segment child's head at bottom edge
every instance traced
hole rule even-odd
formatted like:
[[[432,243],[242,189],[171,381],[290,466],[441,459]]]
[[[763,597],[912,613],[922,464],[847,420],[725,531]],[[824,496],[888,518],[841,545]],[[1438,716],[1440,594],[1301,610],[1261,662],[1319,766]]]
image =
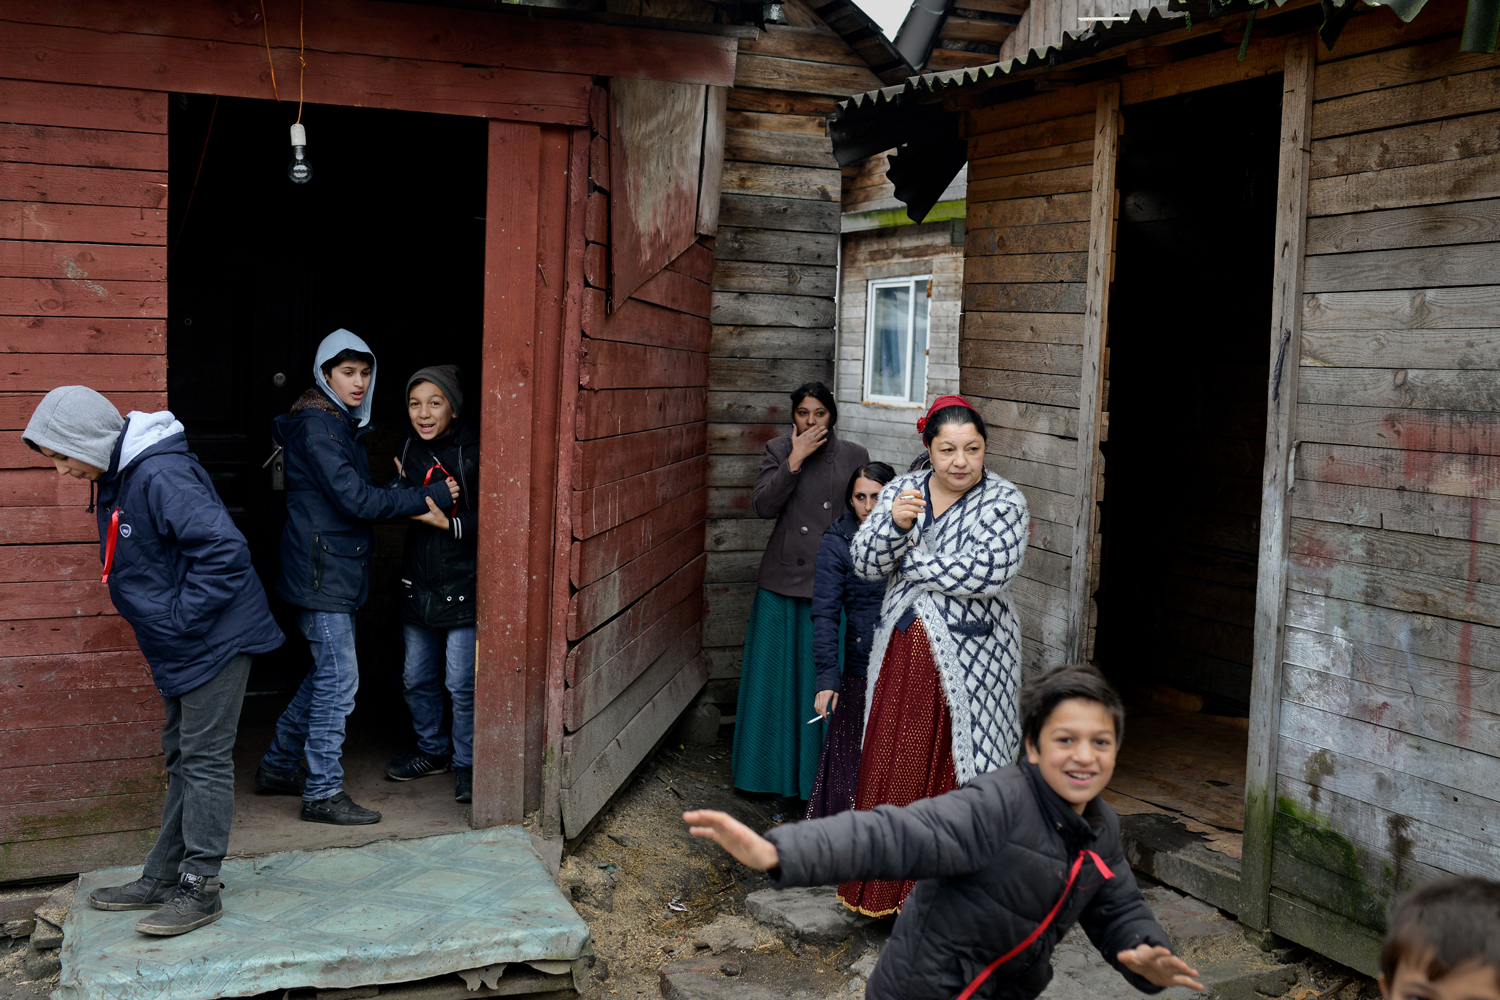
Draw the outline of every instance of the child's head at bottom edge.
[[[1386,1000],[1500,1000],[1500,882],[1470,877],[1439,880],[1420,887],[1405,895],[1392,910],[1387,935],[1380,957],[1380,987]]]
[[[1019,707],[1026,760],[1037,766],[1047,785],[1079,813],[1108,786],[1113,774],[1117,750],[1123,735],[1125,713],[1122,699],[1098,669],[1087,665],[1068,665],[1051,669],[1021,688]]]

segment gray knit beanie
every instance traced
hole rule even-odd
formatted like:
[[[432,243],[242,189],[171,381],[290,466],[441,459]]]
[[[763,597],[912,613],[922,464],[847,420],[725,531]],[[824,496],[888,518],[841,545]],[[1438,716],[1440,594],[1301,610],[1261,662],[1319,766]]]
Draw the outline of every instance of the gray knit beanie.
[[[51,390],[38,405],[22,435],[25,442],[35,450],[45,447],[68,458],[74,458],[103,470],[108,470],[117,440],[125,425],[125,421],[111,402],[95,390],[84,386],[63,386]]]
[[[451,404],[455,417],[461,414],[463,399],[460,371],[456,365],[438,365],[421,368],[407,380],[406,389],[409,396],[412,386],[424,381],[434,383]]]

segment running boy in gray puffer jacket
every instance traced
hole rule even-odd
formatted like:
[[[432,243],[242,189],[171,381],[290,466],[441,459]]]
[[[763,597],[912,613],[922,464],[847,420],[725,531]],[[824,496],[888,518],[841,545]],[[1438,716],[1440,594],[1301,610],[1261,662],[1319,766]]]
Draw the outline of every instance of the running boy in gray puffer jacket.
[[[694,835],[712,839],[749,867],[769,871],[776,888],[836,883],[856,879],[920,880],[910,895],[867,986],[867,1000],[952,1000],[955,996],[1033,1000],[1051,981],[1051,951],[1073,924],[1080,922],[1094,944],[1136,989],[1152,994],[1172,985],[1202,990],[1195,971],[1170,953],[1170,941],[1143,900],[1124,857],[1116,812],[1098,797],[1111,779],[1124,720],[1123,702],[1101,674],[1091,666],[1058,667],[1022,689],[1020,710],[1027,761],[980,775],[960,789],[901,808],[887,806],[779,827],[762,837],[723,812],[697,811],[683,814]]]

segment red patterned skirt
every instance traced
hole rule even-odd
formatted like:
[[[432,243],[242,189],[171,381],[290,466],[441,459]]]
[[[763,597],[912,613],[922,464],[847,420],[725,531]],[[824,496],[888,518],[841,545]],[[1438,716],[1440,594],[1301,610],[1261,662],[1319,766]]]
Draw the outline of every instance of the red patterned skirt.
[[[868,720],[861,759],[856,809],[868,810],[882,804],[904,806],[921,799],[943,794],[958,787],[952,749],[951,718],[924,626],[919,618],[905,633],[894,631],[884,654]],[[916,882],[867,880],[842,883],[838,895],[847,908],[879,918],[897,912]]]

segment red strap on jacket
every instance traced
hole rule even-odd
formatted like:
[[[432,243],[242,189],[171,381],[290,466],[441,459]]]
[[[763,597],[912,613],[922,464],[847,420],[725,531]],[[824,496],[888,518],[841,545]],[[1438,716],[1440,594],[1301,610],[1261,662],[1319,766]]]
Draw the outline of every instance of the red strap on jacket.
[[[117,507],[111,514],[105,545],[105,552],[104,569],[101,583],[107,583],[115,555],[120,518],[120,511]]]
[[[999,967],[1030,947],[1045,931],[1050,925],[1066,899],[1074,884],[1086,857],[1091,859],[1096,867],[1106,880],[1114,878],[1112,872],[1094,851],[1081,850],[1072,865],[1064,890],[1055,905],[1038,926],[1022,941],[983,970],[959,996],[956,1000],[969,1000],[982,983]]]
[[[426,486],[430,484],[434,471],[441,470],[446,480],[454,478],[439,461],[435,459],[433,466],[429,468],[424,479],[423,485]],[[450,517],[456,517],[458,512],[458,504],[456,498]]]

